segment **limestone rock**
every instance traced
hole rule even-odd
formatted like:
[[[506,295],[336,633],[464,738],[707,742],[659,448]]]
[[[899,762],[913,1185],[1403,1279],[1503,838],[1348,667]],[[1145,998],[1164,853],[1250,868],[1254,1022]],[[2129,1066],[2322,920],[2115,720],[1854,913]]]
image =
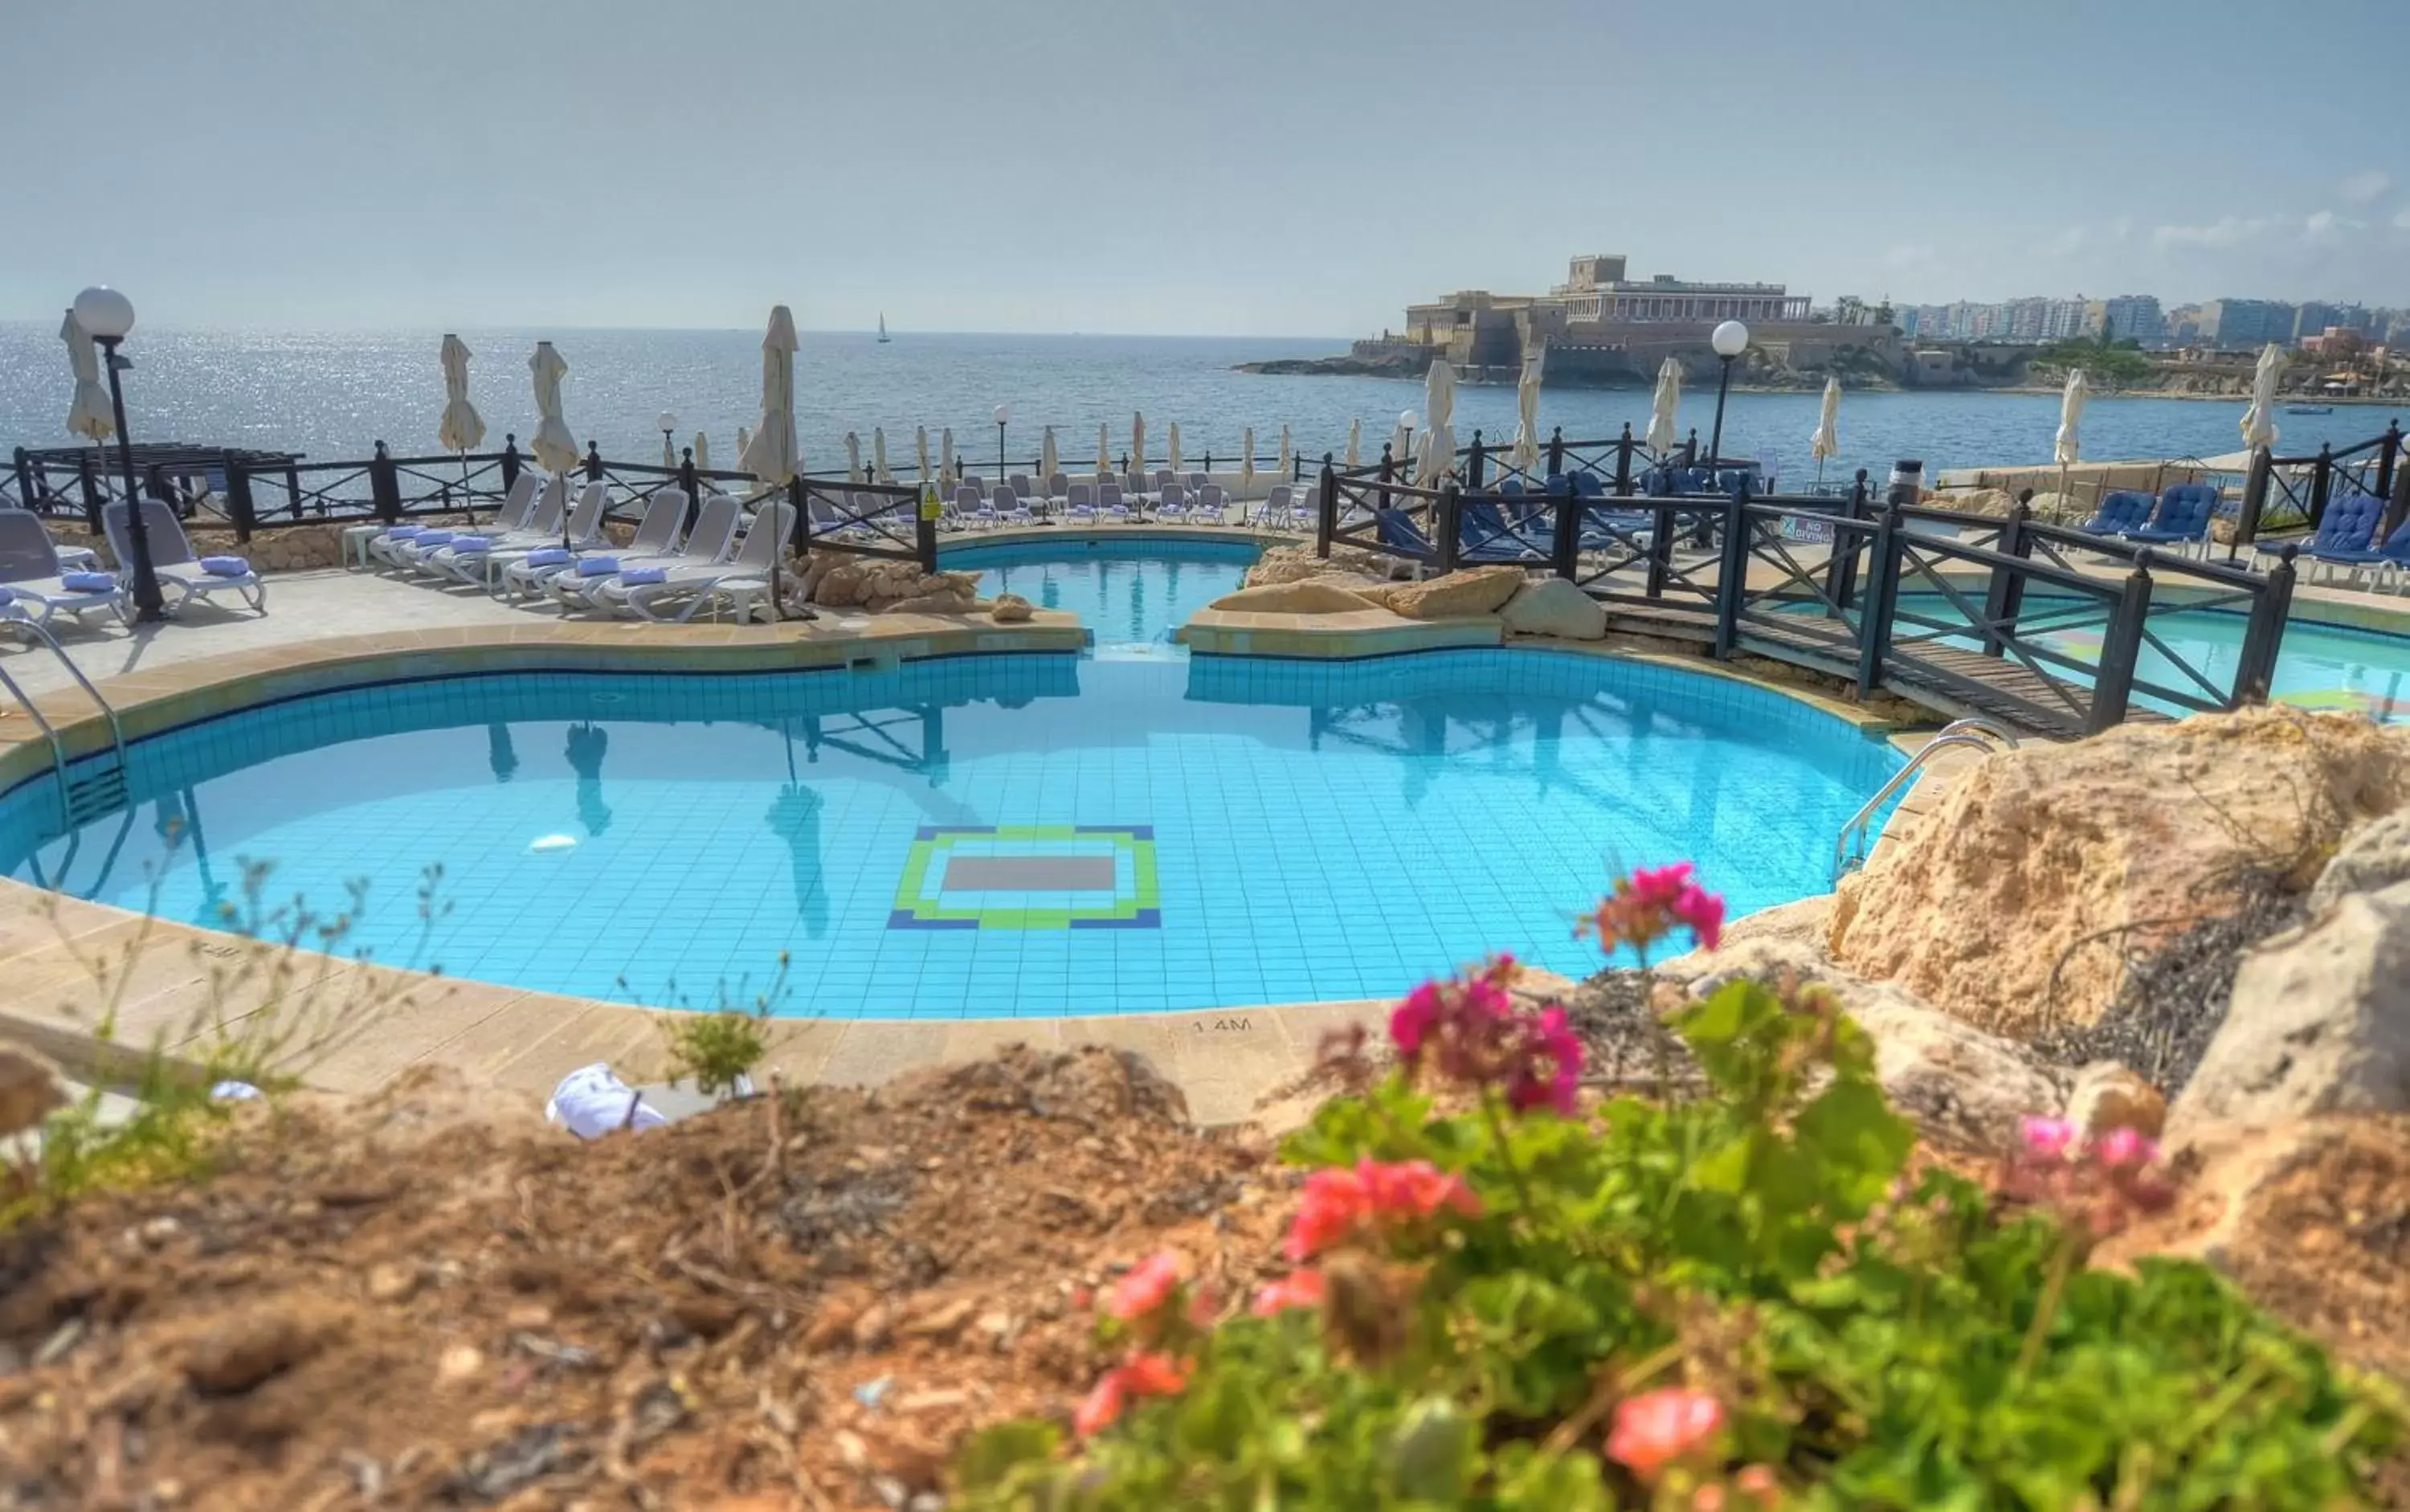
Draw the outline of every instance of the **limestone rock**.
[[[2149,951],[2197,921],[2229,914],[2241,902],[2233,880],[2243,867],[2293,865],[2296,885],[2352,826],[2410,800],[2410,729],[2384,729],[2362,719],[2274,706],[2119,729],[2092,739],[1983,757],[1956,776],[1930,816],[1903,844],[1880,848],[1866,869],[1844,882],[1828,939],[1835,960],[1865,977],[1891,981],[1981,1025],[2022,1034],[2057,1016],[2077,1025],[2094,1023],[2114,998],[2127,951]]]
[[[1607,618],[1604,607],[1572,581],[1552,575],[1525,583],[1515,593],[1500,613],[1505,628],[1510,633],[1551,636],[1565,639],[1593,641],[1605,638]]]
[[[2267,942],[2245,956],[2237,973],[2227,1018],[2174,1106],[2171,1124],[2179,1129],[2223,1122],[2265,1125],[2328,1112],[2410,1112],[2410,881],[2379,892],[2349,894],[2324,919]]]
[[[996,597],[990,613],[996,623],[1012,623],[1026,622],[1032,618],[1034,610],[1029,601],[1020,595],[1007,592]]]
[[[922,614],[946,616],[957,616],[970,611],[973,602],[956,595],[945,593],[928,593],[883,603],[878,606],[877,612],[887,614]]]
[[[2054,1113],[2067,1104],[2066,1074],[2015,1041],[1976,1028],[1894,984],[1867,981],[1831,966],[1813,942],[1792,935],[1770,933],[1724,947],[1706,958],[1714,969],[1689,983],[1692,996],[1706,996],[1738,976],[1775,983],[1788,974],[1828,986],[1840,997],[1845,1010],[1876,1042],[1878,1078],[1899,1112],[1913,1119],[1928,1139],[1955,1149],[1983,1153],[2004,1152],[2016,1137],[2020,1119],[2027,1115]]]
[[[1423,581],[1393,587],[1385,597],[1389,610],[1409,618],[1427,620],[1473,617],[1496,613],[1511,600],[1526,581],[1524,569],[1509,564],[1465,569]]]
[[[2075,525],[2090,520],[2097,513],[2097,504],[2090,499],[2071,493],[2037,493],[2029,502],[2032,518],[2042,523],[2065,525]]]
[[[2313,918],[2322,915],[2349,893],[2374,891],[2410,880],[2410,807],[2382,817],[2349,835],[2320,875],[2307,900],[2307,911]]]
[[[1998,488],[1979,488],[1927,495],[1930,506],[1957,513],[2005,518],[2012,513],[2017,502],[2014,492]]]
[[[2191,1131],[2170,1145],[2168,1163],[2181,1183],[2177,1202],[2166,1213],[2146,1220],[2096,1254],[2096,1263],[2118,1264],[2151,1254],[2199,1259],[2223,1272],[2255,1300],[2289,1323],[2320,1338],[2348,1363],[2401,1377],[2410,1376],[2410,1247],[2399,1240],[2402,1194],[2410,1188],[2410,1117],[2334,1115],[2261,1127],[2218,1123]]]
[[[1337,572],[1350,573],[1377,580],[1387,578],[1396,560],[1364,548],[1334,545],[1328,559],[1316,556],[1311,546],[1273,546],[1249,567],[1242,580],[1242,588],[1298,581]]]
[[[11,1044],[0,1044],[0,1139],[37,1127],[50,1113],[65,1105],[68,1100],[55,1068],[32,1051]]]
[[[2089,1137],[2097,1137],[2123,1127],[2154,1139],[2163,1131],[2167,1114],[2166,1098],[2158,1088],[2125,1066],[2111,1060],[2090,1064],[2079,1069],[2063,1115]]]
[[[1336,585],[1308,580],[1295,580],[1242,589],[1211,602],[1208,607],[1218,611],[1319,615],[1356,612],[1371,607],[1365,599]]]

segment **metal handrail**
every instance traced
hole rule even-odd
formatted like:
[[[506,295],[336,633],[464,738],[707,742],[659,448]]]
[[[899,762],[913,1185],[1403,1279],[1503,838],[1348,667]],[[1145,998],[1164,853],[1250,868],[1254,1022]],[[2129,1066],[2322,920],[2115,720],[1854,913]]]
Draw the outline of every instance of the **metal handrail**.
[[[1904,764],[1841,828],[1835,844],[1832,876],[1836,881],[1865,863],[1864,839],[1877,812],[1916,775],[1930,757],[1947,749],[1965,748],[1988,752],[2000,749],[2018,749],[2021,743],[2013,734],[1995,722],[1974,716],[1953,720]],[[1851,845],[1853,836],[1860,844]]]
[[[10,619],[8,627],[28,632],[57,659],[69,675],[101,710],[109,728],[113,751],[121,774],[125,768],[125,745],[119,715],[98,689],[72,661],[46,628],[29,619]],[[5,667],[0,667],[0,682],[40,727],[51,749],[59,787],[63,819],[68,830],[74,828],[72,795],[69,785],[69,758],[57,730]]]

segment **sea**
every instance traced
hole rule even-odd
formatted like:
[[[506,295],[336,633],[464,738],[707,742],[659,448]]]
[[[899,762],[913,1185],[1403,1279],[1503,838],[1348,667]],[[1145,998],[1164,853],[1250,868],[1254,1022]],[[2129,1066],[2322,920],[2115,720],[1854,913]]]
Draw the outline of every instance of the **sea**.
[[[1343,354],[1346,339],[895,333],[883,344],[872,333],[804,330],[797,358],[795,416],[807,471],[842,467],[849,430],[867,460],[882,427],[893,469],[909,475],[916,427],[926,427],[933,458],[947,426],[968,460],[992,464],[998,453],[997,406],[1009,407],[1001,445],[1013,468],[1028,467],[1052,425],[1066,470],[1093,465],[1100,422],[1116,459],[1128,449],[1133,411],[1144,414],[1154,456],[1177,421],[1187,465],[1235,458],[1251,427],[1257,456],[1271,458],[1285,424],[1300,455],[1343,454],[1350,421],[1361,421],[1364,460],[1372,461],[1405,410],[1423,410],[1420,382],[1364,377],[1257,375],[1236,371],[1241,362]],[[284,331],[140,327],[126,342],[128,427],[134,439],[298,451],[318,461],[366,458],[381,439],[398,455],[433,455],[443,397],[437,330]],[[735,429],[757,421],[761,376],[758,330],[618,329],[461,330],[472,353],[471,389],[494,450],[513,432],[524,447],[536,415],[526,362],[539,338],[551,340],[569,365],[562,409],[573,430],[614,459],[651,461],[662,455],[658,415],[674,413],[680,447],[705,432],[715,466],[733,467]],[[1839,410],[1839,454],[1821,469],[1827,482],[1864,467],[1880,479],[1898,458],[1923,460],[1928,479],[1943,469],[2047,463],[2059,420],[2056,396],[2004,393],[1850,393]],[[2082,456],[2099,460],[2213,456],[2240,448],[2241,400],[2094,398],[2081,423]],[[0,447],[65,445],[72,381],[55,323],[0,323]],[[1808,447],[1821,403],[1817,393],[1734,394],[1724,419],[1726,455],[1758,457],[1790,487],[1820,477]],[[1647,390],[1546,390],[1540,419],[1575,440],[1645,430],[1651,399]],[[2388,410],[2340,405],[2330,415],[2279,415],[2284,453],[2355,443],[2383,431]],[[1454,421],[1459,441],[1510,442],[1517,417],[1512,386],[1459,385]],[[1712,386],[1684,394],[1679,423],[1706,441],[1716,408]]]

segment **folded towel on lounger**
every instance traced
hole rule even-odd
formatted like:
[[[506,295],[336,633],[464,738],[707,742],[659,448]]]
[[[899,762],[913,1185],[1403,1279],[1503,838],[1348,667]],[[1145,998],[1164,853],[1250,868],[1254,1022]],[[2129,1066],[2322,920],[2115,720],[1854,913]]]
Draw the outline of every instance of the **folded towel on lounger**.
[[[561,565],[571,561],[572,555],[567,549],[559,547],[544,547],[530,552],[525,560],[528,566],[538,567]]]
[[[577,575],[581,577],[592,577],[613,575],[618,572],[618,560],[615,557],[592,557],[580,560],[576,565]]]
[[[631,569],[618,574],[623,586],[634,586],[660,584],[666,581],[666,570],[659,567]]]
[[[469,535],[465,536],[455,536],[450,543],[451,548],[457,553],[471,553],[488,550],[494,543],[488,538],[481,536]]]
[[[61,577],[62,586],[70,592],[84,593],[98,593],[114,591],[117,586],[113,574],[103,572],[69,572]]]
[[[248,575],[252,570],[246,559],[227,556],[210,556],[201,558],[198,564],[204,573],[211,575],[232,578]]]

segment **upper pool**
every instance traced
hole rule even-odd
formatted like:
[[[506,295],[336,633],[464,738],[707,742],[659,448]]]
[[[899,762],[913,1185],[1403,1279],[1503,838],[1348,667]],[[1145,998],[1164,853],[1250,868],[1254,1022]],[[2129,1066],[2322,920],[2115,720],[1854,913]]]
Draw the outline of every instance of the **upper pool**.
[[[1211,601],[1240,589],[1245,569],[1260,556],[1260,546],[1247,540],[1096,538],[1067,535],[1060,538],[951,545],[940,553],[942,569],[980,572],[982,594],[1017,593],[1039,607],[1075,612],[1092,631],[1095,655],[1107,658],[1179,656],[1185,653],[1171,634]]]
[[[1577,977],[1601,964],[1572,922],[1620,868],[1688,857],[1741,913],[1825,890],[1834,835],[1897,763],[1890,747],[1781,695],[1728,679],[1573,653],[1484,648],[1331,664],[1217,657],[1124,661],[1057,654],[936,658],[882,671],[652,676],[559,673],[459,676],[318,694],[201,722],[137,744],[129,768],[135,807],[61,837],[48,777],[0,798],[0,870],[22,880],[204,925],[239,894],[245,859],[275,864],[268,895],[338,909],[356,880],[369,889],[355,944],[462,977],[605,998],[700,1005],[757,991],[790,959],[782,1012],[839,1017],[1061,1015],[1386,996],[1499,949]],[[414,890],[436,863],[445,911],[421,950]]]

